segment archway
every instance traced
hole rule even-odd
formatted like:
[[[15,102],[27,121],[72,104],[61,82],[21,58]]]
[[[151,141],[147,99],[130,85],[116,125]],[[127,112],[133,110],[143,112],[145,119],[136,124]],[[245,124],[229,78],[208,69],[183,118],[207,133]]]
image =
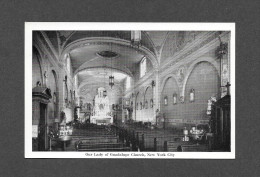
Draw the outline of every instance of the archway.
[[[36,87],[37,85],[37,83],[43,85],[42,71],[40,59],[40,55],[37,49],[35,48],[33,48],[33,52],[32,65],[32,88]]]
[[[186,119],[207,119],[206,111],[207,107],[207,103],[210,98],[210,97],[215,96],[213,97],[219,98],[220,96],[220,80],[217,69],[216,70],[215,66],[210,63],[206,61],[203,61],[196,64],[190,74],[188,78],[184,88],[185,88],[184,97],[185,105],[184,109],[185,111],[183,115]],[[194,101],[191,101],[191,92],[193,92]]]
[[[165,116],[165,120],[166,124],[170,124],[168,123],[172,122],[171,119],[175,119],[178,115],[179,114],[179,110],[178,109],[181,103],[180,104],[179,97],[180,97],[179,92],[179,88],[177,82],[173,76],[171,76],[166,78],[164,83],[160,98],[161,106],[161,111]],[[176,96],[177,100],[177,104],[174,103],[174,95]]]

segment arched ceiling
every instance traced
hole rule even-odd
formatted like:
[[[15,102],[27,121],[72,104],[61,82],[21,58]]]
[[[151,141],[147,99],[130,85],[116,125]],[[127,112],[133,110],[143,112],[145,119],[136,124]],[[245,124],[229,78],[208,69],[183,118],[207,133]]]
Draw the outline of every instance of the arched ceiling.
[[[111,74],[112,76],[113,74],[115,83],[121,83],[125,78],[130,76],[128,75],[123,72],[121,72],[117,70],[111,69],[113,70],[106,68],[91,68],[80,71],[78,74],[77,73],[79,84],[80,82],[79,86],[80,88],[82,82],[84,86],[87,82],[87,84],[93,84],[90,82],[100,83],[101,85],[105,83],[107,84],[108,83],[108,79]]]
[[[135,74],[137,65],[145,55],[150,60],[154,68],[158,66],[158,54],[163,46],[168,32],[166,31],[142,31],[141,36],[142,44],[139,48],[131,46],[131,31],[42,31],[48,39],[52,46],[51,48],[57,51],[60,61],[64,62],[65,56],[69,55],[71,60],[72,70],[74,74],[78,74],[79,80],[79,84],[86,84],[85,81],[94,82],[98,85],[102,84],[104,75],[100,74],[100,70],[113,70],[113,75],[115,75],[115,82],[122,85],[123,80],[128,76],[132,77]],[[111,51],[117,54],[117,56],[113,58],[100,56],[98,53],[106,51]],[[108,74],[104,77],[108,78]],[[105,82],[109,82],[107,78]]]
[[[87,68],[99,68],[101,67],[112,68],[125,71],[126,73],[130,75],[134,72],[135,66],[138,62],[140,62],[142,58],[144,55],[140,51],[136,51],[135,49],[121,45],[114,44],[108,43],[100,43],[98,44],[94,43],[96,44],[91,44],[84,46],[76,48],[70,51],[69,55],[70,55],[73,72],[76,73],[81,70],[83,70]],[[104,51],[112,51],[117,54],[117,57],[111,58],[101,57],[103,56],[98,55],[98,53]]]

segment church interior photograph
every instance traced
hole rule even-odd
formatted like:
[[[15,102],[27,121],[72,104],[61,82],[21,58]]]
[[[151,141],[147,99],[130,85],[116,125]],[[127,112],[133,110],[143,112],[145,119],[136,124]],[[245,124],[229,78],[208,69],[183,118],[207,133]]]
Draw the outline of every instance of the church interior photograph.
[[[92,152],[99,151],[108,152],[112,151],[160,152],[231,152],[231,102],[232,86],[230,78],[231,64],[230,59],[231,31],[157,31],[91,30],[80,30],[76,31],[62,30],[33,30],[32,35],[32,111],[32,151],[75,151]]]

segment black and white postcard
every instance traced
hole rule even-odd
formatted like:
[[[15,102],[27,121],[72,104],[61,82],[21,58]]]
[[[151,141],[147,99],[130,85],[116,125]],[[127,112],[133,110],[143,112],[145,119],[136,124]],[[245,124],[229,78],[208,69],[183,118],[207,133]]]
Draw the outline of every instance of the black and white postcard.
[[[25,27],[25,158],[119,158],[172,159],[235,159],[235,23],[93,23],[27,22]]]

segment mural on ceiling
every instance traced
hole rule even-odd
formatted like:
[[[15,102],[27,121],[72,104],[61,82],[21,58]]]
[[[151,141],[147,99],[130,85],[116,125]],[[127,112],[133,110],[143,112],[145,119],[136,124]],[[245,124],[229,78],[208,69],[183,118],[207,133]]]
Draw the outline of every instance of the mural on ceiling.
[[[182,31],[178,32],[172,31],[174,32],[169,32],[163,48],[162,50],[161,57],[161,62],[167,61],[165,60],[170,57],[171,57],[177,52],[181,50],[189,43],[195,40],[196,36],[201,32],[189,31]],[[171,60],[173,59],[174,60],[172,57]]]

